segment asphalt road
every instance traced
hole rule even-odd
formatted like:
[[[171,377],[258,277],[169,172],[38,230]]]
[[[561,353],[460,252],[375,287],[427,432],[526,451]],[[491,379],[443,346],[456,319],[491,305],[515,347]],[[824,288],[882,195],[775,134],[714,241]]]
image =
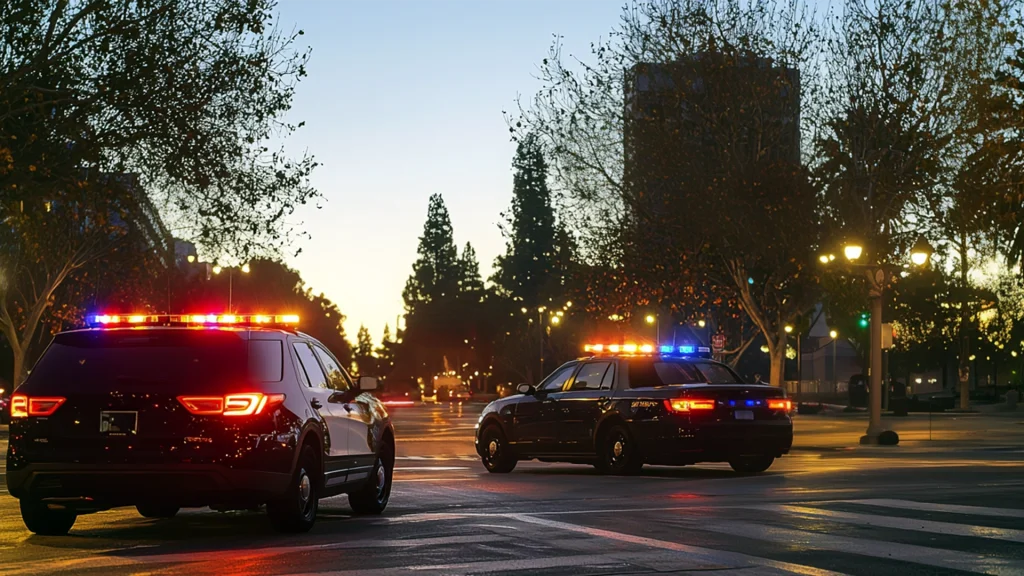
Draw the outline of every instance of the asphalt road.
[[[187,510],[170,520],[146,520],[127,508],[81,517],[68,537],[33,537],[22,526],[15,499],[0,491],[0,574],[352,574],[562,574],[869,575],[1024,574],[1024,416],[937,416],[931,421],[932,441],[927,440],[927,415],[894,421],[906,441],[898,448],[852,448],[864,427],[863,415],[797,418],[797,449],[761,476],[738,477],[723,465],[647,469],[635,478],[603,477],[587,466],[523,463],[510,475],[488,475],[472,453],[472,432],[480,406],[418,406],[396,412],[399,454],[391,506],[381,518],[352,517],[344,496],[323,501],[317,526],[306,536],[284,536],[273,533],[263,514]]]

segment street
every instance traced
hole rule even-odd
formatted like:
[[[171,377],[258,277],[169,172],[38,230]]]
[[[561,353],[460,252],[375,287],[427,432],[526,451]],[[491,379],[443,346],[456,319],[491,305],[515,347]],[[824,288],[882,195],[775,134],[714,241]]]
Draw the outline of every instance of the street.
[[[352,517],[344,496],[323,501],[317,524],[309,535],[283,536],[272,532],[262,512],[215,513],[205,509],[185,510],[172,520],[147,520],[127,508],[81,517],[68,537],[33,537],[22,525],[16,500],[0,492],[0,573],[11,575],[59,573],[90,574],[427,574],[803,574],[807,575],[1024,574],[1024,415],[934,415],[930,442],[928,414],[887,420],[905,438],[899,447],[855,447],[866,423],[865,415],[797,416],[795,450],[761,476],[739,477],[724,464],[677,468],[646,467],[640,477],[601,477],[589,466],[523,462],[509,475],[487,474],[472,450],[473,429],[482,404],[426,405],[396,410],[394,417],[399,438],[394,490],[390,506],[382,517]],[[6,451],[6,426],[0,441]]]

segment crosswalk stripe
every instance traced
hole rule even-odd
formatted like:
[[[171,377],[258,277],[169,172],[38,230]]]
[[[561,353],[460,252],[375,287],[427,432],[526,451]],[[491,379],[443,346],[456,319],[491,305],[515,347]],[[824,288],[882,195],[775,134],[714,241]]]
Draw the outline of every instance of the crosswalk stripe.
[[[768,559],[736,552],[706,548],[644,537],[536,517],[526,514],[509,514],[508,517],[527,523],[609,539],[648,547],[685,553],[695,559],[715,564],[722,564],[736,566],[759,566],[777,569],[785,572],[807,576],[846,576],[841,573],[799,564]]]
[[[942,512],[960,514],[999,517],[1024,518],[1024,510],[1007,508],[997,508],[947,504],[939,504],[906,500],[892,499],[861,499],[857,500],[836,500],[836,502],[867,505],[881,507],[905,509],[921,511]]]
[[[798,546],[913,563],[924,565],[999,576],[1018,576],[1024,572],[1024,561],[951,550],[826,534],[750,522],[734,521],[707,521],[703,519],[694,527],[699,529],[733,536],[794,546]]]
[[[1008,529],[907,518],[829,510],[808,507],[776,504],[748,506],[753,509],[792,514],[804,517],[867,526],[899,529],[948,535],[976,537],[1024,543],[1024,530]]]

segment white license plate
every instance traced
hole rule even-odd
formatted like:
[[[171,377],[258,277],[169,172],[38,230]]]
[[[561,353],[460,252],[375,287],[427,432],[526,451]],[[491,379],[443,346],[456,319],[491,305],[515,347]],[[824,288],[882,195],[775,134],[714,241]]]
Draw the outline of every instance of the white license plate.
[[[736,420],[754,420],[754,415],[753,411],[743,410],[738,410],[733,413]]]

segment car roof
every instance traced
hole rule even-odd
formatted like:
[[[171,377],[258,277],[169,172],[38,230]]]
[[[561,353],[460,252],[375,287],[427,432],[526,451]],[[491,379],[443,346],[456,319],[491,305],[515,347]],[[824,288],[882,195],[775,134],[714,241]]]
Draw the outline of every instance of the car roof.
[[[209,331],[236,332],[242,339],[251,339],[253,334],[264,334],[268,333],[286,335],[295,335],[314,340],[316,339],[303,333],[279,327],[270,327],[248,326],[241,327],[219,326],[197,327],[175,326],[142,326],[130,327],[95,328],[86,328],[63,331],[56,335],[109,332],[142,331],[168,331],[175,332],[182,331],[186,332]]]

